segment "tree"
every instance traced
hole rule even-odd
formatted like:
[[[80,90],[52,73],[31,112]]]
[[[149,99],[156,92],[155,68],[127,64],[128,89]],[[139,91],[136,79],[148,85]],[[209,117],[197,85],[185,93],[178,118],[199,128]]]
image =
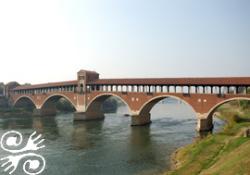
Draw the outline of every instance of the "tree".
[[[4,83],[0,82],[0,95],[2,95],[4,91],[5,85],[4,87]]]

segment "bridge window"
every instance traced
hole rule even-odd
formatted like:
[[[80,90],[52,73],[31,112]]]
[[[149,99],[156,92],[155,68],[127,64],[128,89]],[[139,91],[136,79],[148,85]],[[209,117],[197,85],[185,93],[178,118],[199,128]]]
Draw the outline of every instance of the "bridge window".
[[[111,90],[111,86],[109,85],[106,86],[106,91],[110,92]]]
[[[79,80],[84,80],[85,78],[85,76],[79,76]]]
[[[210,86],[206,86],[204,87],[205,89],[204,90],[205,94],[211,94],[212,92],[212,88]]]
[[[194,86],[190,86],[190,90],[189,88],[190,93],[196,93],[196,87]]]
[[[229,94],[236,94],[236,87],[232,86],[230,86],[229,89]]]
[[[126,86],[123,85],[122,88],[122,92],[126,92],[127,88],[126,90]]]
[[[182,93],[182,87],[180,86],[176,86],[176,93]]]
[[[111,85],[112,89],[112,91],[116,91],[115,92],[117,91],[117,86],[113,85]]]
[[[216,94],[220,94],[221,90],[222,89],[218,86],[214,86],[216,87],[213,87],[213,93]]]
[[[204,93],[205,88],[202,86],[198,86],[197,89],[197,93],[202,94]]]
[[[109,85],[106,85],[106,91],[109,92],[111,91],[111,89]]]
[[[142,92],[142,86],[138,85],[140,86],[137,86],[137,92]]]
[[[190,87],[188,86],[184,86],[182,90],[182,93],[186,94],[190,94]]]
[[[96,86],[95,85],[91,85],[90,88],[91,91],[95,91],[96,90]]]
[[[99,91],[100,89],[99,85],[96,85],[96,91]]]
[[[169,89],[169,93],[176,93],[176,87],[174,86],[170,86]]]
[[[83,93],[83,84],[80,84],[80,93]]]
[[[138,92],[138,86],[136,85],[134,86],[133,87],[133,92]]]
[[[143,86],[143,92],[149,92],[149,86]]]
[[[117,87],[116,85],[116,91],[119,92],[121,91],[119,84]]]
[[[102,91],[102,85],[99,85],[99,91]]]
[[[162,88],[162,92],[168,92],[168,86],[163,86]]]
[[[103,85],[102,88],[103,91],[107,91],[107,89],[106,85]]]
[[[91,89],[89,85],[87,85],[86,88],[87,88],[86,91],[89,92],[91,91]]]
[[[100,87],[101,91],[104,91],[104,85],[101,85]]]
[[[227,94],[229,90],[228,87],[224,86],[222,86],[221,89],[221,94]]]
[[[161,86],[156,86],[155,89],[156,92],[161,92]]]
[[[131,92],[132,90],[132,86],[127,86],[127,92]]]
[[[242,94],[246,94],[247,90],[246,87],[239,86],[238,89],[238,93]]]

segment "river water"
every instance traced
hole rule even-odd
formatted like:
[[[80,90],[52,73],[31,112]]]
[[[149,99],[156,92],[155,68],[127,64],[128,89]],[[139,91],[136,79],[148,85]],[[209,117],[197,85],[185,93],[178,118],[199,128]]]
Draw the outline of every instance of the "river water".
[[[46,148],[37,151],[46,158],[46,170],[41,174],[50,175],[138,175],[159,174],[167,170],[170,165],[170,159],[171,153],[179,147],[190,143],[197,136],[195,131],[196,121],[194,114],[189,106],[179,102],[171,101],[164,103],[159,103],[152,109],[151,114],[152,123],[150,126],[134,127],[130,127],[130,118],[122,115],[127,112],[126,106],[120,106],[116,114],[106,114],[104,121],[76,122],[73,121],[73,114],[59,114],[54,117],[29,117],[25,116],[11,117],[0,117],[0,137],[6,132],[12,130],[16,130],[22,133],[26,142],[31,133],[36,130],[44,135]],[[14,174],[19,175],[25,174],[19,166]],[[0,148],[0,159],[8,154]],[[222,123],[218,119],[215,123],[217,128],[221,127]],[[0,174],[5,174],[2,167]]]

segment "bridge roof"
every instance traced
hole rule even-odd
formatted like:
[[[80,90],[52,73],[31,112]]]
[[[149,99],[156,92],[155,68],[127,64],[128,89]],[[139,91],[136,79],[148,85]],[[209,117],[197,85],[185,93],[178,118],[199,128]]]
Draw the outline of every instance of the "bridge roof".
[[[64,86],[77,85],[77,80],[73,80],[71,81],[55,82],[40,84],[31,85],[27,85],[19,86],[13,89],[14,90],[23,90],[36,89],[40,88],[55,87]]]
[[[218,78],[220,77],[216,78],[132,78],[110,79],[100,79],[87,83],[89,85],[177,85],[186,86],[184,85],[191,86],[200,86],[198,85],[211,86],[250,86],[250,77],[224,77]],[[77,80],[73,80],[71,81],[56,82],[48,83],[31,85],[27,85],[19,86],[13,89],[14,90],[25,90],[43,88],[64,86],[77,85]]]
[[[99,79],[95,81],[89,83],[87,84],[94,85],[184,85],[204,85],[209,86],[209,85],[213,86],[218,85],[223,86],[223,85],[227,86],[231,85],[235,85],[250,86],[250,77],[218,77],[216,78],[139,78],[111,79]]]

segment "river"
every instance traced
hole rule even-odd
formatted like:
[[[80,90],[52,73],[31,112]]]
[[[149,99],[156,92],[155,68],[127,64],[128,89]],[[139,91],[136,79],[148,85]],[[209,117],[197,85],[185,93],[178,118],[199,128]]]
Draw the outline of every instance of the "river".
[[[35,130],[43,134],[45,141],[46,148],[38,151],[46,160],[46,170],[41,174],[48,175],[137,175],[148,175],[157,174],[166,171],[170,166],[170,155],[179,147],[190,143],[198,135],[195,131],[196,121],[194,114],[189,106],[179,102],[171,101],[165,103],[159,103],[152,109],[151,114],[152,123],[150,126],[134,127],[130,127],[130,118],[122,115],[127,112],[126,106],[120,106],[116,114],[106,114],[104,121],[78,122],[73,122],[73,113],[65,114],[59,114],[54,117],[29,117],[25,116],[11,117],[0,117],[0,136],[10,130],[16,130],[22,133],[26,141],[31,133]],[[223,123],[217,119],[215,122],[215,128],[219,128]],[[22,169],[19,166],[14,174],[23,175]],[[0,148],[0,158],[8,154]],[[1,168],[0,174],[5,174]]]

